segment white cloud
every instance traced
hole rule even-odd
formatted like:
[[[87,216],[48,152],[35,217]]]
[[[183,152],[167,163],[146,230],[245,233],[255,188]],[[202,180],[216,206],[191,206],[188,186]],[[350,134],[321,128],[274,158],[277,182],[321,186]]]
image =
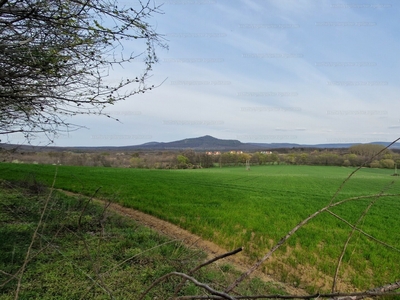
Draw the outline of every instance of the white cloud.
[[[60,139],[57,143],[61,145],[98,145],[106,143],[117,145],[141,144],[150,141],[170,141],[209,134],[219,138],[241,139],[245,141],[270,142],[322,143],[335,140],[339,142],[345,140],[390,138],[399,121],[397,114],[400,108],[397,70],[400,62],[397,58],[399,24],[391,18],[398,12],[395,8],[372,7],[380,3],[375,1],[363,1],[371,7],[357,8],[349,1],[278,0],[265,1],[243,0],[232,5],[229,1],[192,1],[185,5],[169,0],[163,7],[165,14],[157,16],[152,20],[160,33],[166,33],[170,49],[159,51],[160,63],[154,66],[154,75],[150,80],[150,84],[158,84],[166,80],[159,88],[108,108],[122,123],[99,117],[76,117],[73,122],[84,125],[91,129],[71,133],[69,138]],[[135,64],[118,72],[119,77],[127,77],[140,72],[140,64]],[[119,136],[120,139],[90,139],[101,134]],[[360,23],[356,25],[341,26],[338,22]],[[377,23],[373,26],[361,26],[362,22]],[[337,22],[318,26],[317,22]],[[126,49],[135,48],[128,45]]]

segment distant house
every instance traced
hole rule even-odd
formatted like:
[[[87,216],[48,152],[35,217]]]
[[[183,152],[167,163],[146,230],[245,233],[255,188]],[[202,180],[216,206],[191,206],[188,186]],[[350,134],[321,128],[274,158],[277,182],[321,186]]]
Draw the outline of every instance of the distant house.
[[[243,154],[243,151],[230,151],[231,154]]]
[[[212,152],[213,151],[209,151],[205,153],[207,154],[205,155],[219,155],[222,153],[220,151],[216,151]]]
[[[259,153],[264,154],[272,154],[272,151],[262,151]]]

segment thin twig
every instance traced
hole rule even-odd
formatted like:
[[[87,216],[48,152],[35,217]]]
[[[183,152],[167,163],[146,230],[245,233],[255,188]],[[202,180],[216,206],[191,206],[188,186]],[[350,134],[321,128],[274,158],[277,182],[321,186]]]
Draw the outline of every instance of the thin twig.
[[[349,201],[364,199],[369,198],[373,198],[379,196],[397,196],[400,194],[374,194],[376,195],[371,195],[355,197],[348,198],[335,203],[331,203],[317,211],[305,219],[304,219],[283,237],[279,241],[273,248],[258,261],[231,284],[225,291],[227,293],[231,291],[241,282],[252,273],[265,261],[271,257],[273,253],[281,247],[291,236],[312,219],[318,215],[332,207],[334,207]]]
[[[400,137],[398,138],[392,142],[387,146],[374,155],[369,159],[367,160],[356,169],[344,180],[335,193],[331,199],[330,204],[332,204],[334,200],[342,189],[343,187],[352,176],[362,168],[369,162],[386,150],[398,141],[400,140]]]
[[[220,296],[220,299],[227,299],[234,300],[238,299],[232,296],[231,296],[224,292],[218,291],[205,284],[198,281],[194,278],[184,273],[176,272],[171,272],[159,278],[155,281],[153,283],[149,288],[144,291],[138,299],[141,300],[147,295],[150,290],[160,283],[164,281],[168,278],[174,276],[178,276],[186,279],[192,282],[197,286],[201,287],[209,292],[213,295]]]
[[[242,251],[243,249],[243,247],[241,247],[234,250],[221,255],[217,256],[214,258],[198,266],[190,271],[191,275],[192,274],[201,268],[210,264],[223,258],[231,256],[236,254]]]
[[[147,252],[151,251],[155,249],[174,242],[176,242],[179,240],[171,240],[153,247],[139,253],[126,259],[120,263],[116,265],[110,269],[103,273],[104,274],[110,273],[112,271],[116,269],[127,262]]]
[[[80,229],[81,225],[81,221],[83,214],[85,211],[90,202],[92,201],[95,196],[101,188],[102,187],[98,187],[91,197],[88,199],[80,214],[78,221],[78,225]]]
[[[96,276],[104,288],[107,292],[110,298],[111,299],[115,299],[113,293],[108,287],[104,281],[103,278],[103,274],[100,273],[100,266],[101,262],[100,258],[101,256],[99,254],[101,250],[101,245],[103,238],[104,231],[104,227],[102,224],[102,229],[100,235],[100,236],[98,239],[98,243],[97,254],[95,262],[93,262],[93,269],[96,275]]]
[[[326,211],[336,218],[343,222],[347,225],[359,232],[363,235],[380,244],[393,250],[397,252],[400,252],[400,249],[397,248],[382,241],[367,233],[360,229],[361,228],[356,227],[338,215],[334,213],[330,210],[329,209]]]
[[[52,246],[51,242],[57,236],[61,229],[62,228],[60,228],[53,237],[52,240],[48,241],[46,239],[44,235],[40,233],[37,233],[37,237],[38,236],[42,239],[46,240],[47,244],[45,247],[42,247],[33,254],[28,258],[27,263],[28,263],[38,255],[48,248],[48,247]],[[21,271],[22,269],[20,268],[16,273],[12,274],[5,273],[4,271],[0,270],[0,274],[1,273],[7,274],[11,277],[1,284],[0,283],[0,288],[4,287],[5,285],[11,281],[16,278]]]
[[[229,256],[235,255],[243,250],[243,246],[232,251],[225,253],[203,263],[193,269],[188,272],[188,275],[192,275],[201,268],[206,266],[214,262]],[[176,297],[178,293],[181,289],[186,281],[186,280],[187,279],[183,278],[180,284],[176,287],[175,292],[173,297]]]
[[[354,225],[348,236],[348,237],[344,245],[341,253],[338,259],[338,261],[335,272],[332,285],[332,289],[331,290],[333,294],[335,291],[338,279],[339,270],[341,266],[343,258],[349,243],[353,235],[356,230],[357,225],[362,221],[370,209],[376,202],[379,198],[379,196],[378,196],[370,202],[359,218]],[[381,194],[383,194],[385,189],[389,188],[394,182],[393,181],[383,190],[382,190]]]
[[[53,192],[58,170],[58,167],[56,167],[52,185],[48,196],[45,202],[44,207],[42,212],[38,223],[33,235],[25,257],[23,265],[22,265],[20,270],[19,275],[15,297],[15,299],[18,299],[20,290],[21,290],[21,286],[22,278],[29,260],[30,253],[37,235],[38,231],[42,224],[42,221],[47,210],[48,203],[49,203]]]
[[[78,270],[91,281],[92,281],[92,283],[96,285],[103,290],[106,294],[107,292],[108,291],[93,278],[87,273],[82,269],[75,263],[71,260],[63,253],[59,250],[57,246],[53,245],[51,245],[55,251],[59,253],[63,258],[67,260],[68,263],[70,263],[71,267],[76,269]]]

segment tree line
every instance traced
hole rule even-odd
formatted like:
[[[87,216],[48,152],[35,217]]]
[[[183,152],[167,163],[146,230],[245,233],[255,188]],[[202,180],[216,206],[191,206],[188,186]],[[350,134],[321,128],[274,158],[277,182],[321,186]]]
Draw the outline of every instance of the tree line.
[[[145,168],[160,169],[188,169],[217,167],[244,166],[248,164],[252,166],[261,165],[311,165],[357,167],[367,161],[371,161],[365,166],[375,168],[394,168],[395,164],[400,164],[400,153],[393,150],[386,150],[377,155],[385,146],[365,144],[367,145],[356,145],[346,149],[314,149],[304,148],[282,149],[271,151],[260,151],[252,153],[244,153],[240,151],[231,151],[214,153],[206,152],[198,152],[191,149],[180,151],[146,151],[124,152],[74,152],[70,151],[32,152],[26,152],[15,150],[0,149],[0,160],[4,162],[15,162],[69,165],[88,166]]]
[[[233,153],[231,152],[223,153],[218,157],[214,157],[214,162],[218,163],[222,166],[236,165],[244,165],[248,159],[251,165],[277,165],[281,164],[294,165],[315,165],[355,167],[359,166],[374,157],[372,161],[365,166],[376,168],[394,168],[395,164],[400,164],[400,154],[392,150],[387,149],[378,155],[376,155],[386,147],[374,144],[360,144],[344,149],[314,149],[300,148],[286,149],[279,151],[274,151],[270,153],[257,152],[249,154],[247,153]]]

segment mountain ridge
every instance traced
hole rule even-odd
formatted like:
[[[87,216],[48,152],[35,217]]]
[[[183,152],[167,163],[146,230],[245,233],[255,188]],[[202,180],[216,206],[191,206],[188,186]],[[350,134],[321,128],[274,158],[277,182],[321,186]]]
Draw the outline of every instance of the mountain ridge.
[[[159,142],[153,141],[138,145],[118,146],[80,146],[70,147],[48,146],[17,145],[13,144],[0,144],[0,148],[9,149],[18,148],[25,151],[124,151],[147,150],[156,150],[160,151],[165,150],[179,150],[192,149],[196,151],[257,151],[278,149],[299,148],[317,148],[321,149],[348,148],[359,143],[344,143],[316,144],[312,145],[308,144],[284,143],[244,143],[238,140],[230,139],[219,139],[209,135],[193,138],[188,138],[180,140],[168,142]],[[380,144],[386,146],[390,144],[389,142],[372,142],[368,144]],[[400,149],[400,144],[394,144],[392,148],[395,149]]]

